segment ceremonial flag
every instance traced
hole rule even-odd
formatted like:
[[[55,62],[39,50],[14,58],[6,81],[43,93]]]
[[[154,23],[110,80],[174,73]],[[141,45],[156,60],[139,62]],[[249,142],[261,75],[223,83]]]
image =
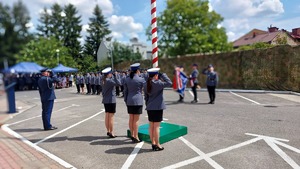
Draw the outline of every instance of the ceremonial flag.
[[[181,70],[176,69],[175,71],[175,75],[173,81],[173,89],[178,92],[181,96],[184,96],[184,92],[186,87],[186,85],[188,81],[188,79],[186,75],[184,75],[186,74],[180,71]]]

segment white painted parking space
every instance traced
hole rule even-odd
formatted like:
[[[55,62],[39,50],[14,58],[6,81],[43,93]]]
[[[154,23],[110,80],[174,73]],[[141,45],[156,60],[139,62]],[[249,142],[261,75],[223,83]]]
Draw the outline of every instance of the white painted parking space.
[[[270,108],[252,105],[265,105],[265,103],[279,102],[282,100],[272,95],[264,94],[259,95],[230,92],[217,92],[217,104],[213,105],[206,104],[207,94],[201,91],[198,104],[190,104],[186,102],[182,104],[174,102],[178,97],[177,93],[165,91],[167,103],[171,103],[165,111],[163,120],[172,123],[188,126],[188,135],[164,144],[165,150],[160,152],[153,152],[148,144],[143,143],[134,144],[127,138],[125,132],[128,127],[128,117],[125,104],[122,98],[117,98],[117,112],[115,116],[115,125],[116,133],[119,137],[115,139],[108,139],[104,125],[104,111],[98,111],[103,108],[100,96],[93,96],[77,95],[61,98],[55,104],[61,109],[54,111],[60,114],[54,113],[53,119],[61,131],[44,132],[38,129],[41,124],[40,120],[34,120],[41,116],[29,111],[25,119],[18,117],[9,125],[5,126],[20,132],[24,137],[19,134],[14,134],[18,138],[26,140],[34,147],[44,147],[40,151],[58,161],[63,165],[72,168],[125,168],[163,168],[167,169],[184,167],[189,168],[201,168],[205,169],[212,168],[232,168],[239,164],[239,160],[233,161],[228,159],[237,157],[241,154],[247,157],[247,165],[251,163],[253,153],[259,157],[260,149],[267,152],[270,161],[282,164],[278,166],[269,166],[276,169],[286,166],[295,169],[299,169],[300,145],[297,141],[299,137],[299,119],[297,115],[297,103],[291,103],[286,98],[285,105],[296,105],[292,107],[283,107],[273,108],[270,114]],[[145,110],[140,123],[144,124],[148,122]],[[192,96],[192,92],[188,90],[187,100]],[[278,135],[285,139],[267,136]],[[26,130],[26,122],[32,129]],[[264,135],[246,133],[249,132],[254,133],[264,133]],[[163,163],[159,162],[159,159],[164,159]],[[253,168],[253,166],[245,166],[245,168]],[[257,168],[265,168],[258,165]],[[248,147],[256,147],[251,149]]]

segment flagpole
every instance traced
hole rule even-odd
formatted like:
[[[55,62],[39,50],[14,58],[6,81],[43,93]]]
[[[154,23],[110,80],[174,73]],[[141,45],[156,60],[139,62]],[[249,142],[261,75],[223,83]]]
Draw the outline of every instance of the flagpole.
[[[156,0],[151,0],[151,25],[152,31],[151,29],[152,35],[152,63],[154,68],[157,67],[158,67],[158,49],[157,44],[158,40],[157,35],[157,26],[156,9]]]

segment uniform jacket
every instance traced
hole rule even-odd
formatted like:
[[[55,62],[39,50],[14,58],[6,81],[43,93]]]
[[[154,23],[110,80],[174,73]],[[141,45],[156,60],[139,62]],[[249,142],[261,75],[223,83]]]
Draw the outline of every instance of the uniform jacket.
[[[93,85],[95,84],[95,80],[96,76],[92,75],[91,78],[90,84]]]
[[[100,85],[101,81],[101,77],[99,76],[95,76],[95,85]]]
[[[217,72],[211,72],[205,69],[204,69],[202,73],[206,75],[207,76],[206,81],[206,85],[209,86],[217,86],[219,79]]]
[[[40,97],[42,102],[43,102],[56,99],[56,97],[54,91],[54,87],[53,83],[56,81],[59,81],[56,79],[54,79],[50,77],[44,76],[42,76],[38,81],[38,85]]]
[[[126,104],[126,105],[133,106],[137,106],[137,105],[141,106],[143,105],[143,101],[142,90],[144,85],[146,81],[141,77],[136,74],[135,74],[132,80],[129,76],[126,77],[124,85],[124,100]]]
[[[197,80],[199,73],[200,72],[196,69],[192,71],[191,75],[191,79],[193,82],[194,83],[198,83],[198,78]]]
[[[85,78],[85,84],[90,84],[91,80],[91,76],[88,74]]]
[[[146,106],[146,110],[161,110],[166,109],[166,108],[163,97],[163,91],[165,87],[171,87],[172,85],[172,83],[168,76],[164,73],[161,77],[162,80],[152,80],[152,88],[150,93],[147,93],[147,84],[146,82],[144,86],[145,100]]]
[[[110,78],[106,78],[106,81],[104,85],[102,81],[101,80],[102,92],[102,97],[103,95],[102,103],[105,104],[112,103],[116,103],[116,95],[115,86],[117,86],[121,84],[120,79],[120,78],[117,74],[117,76]]]

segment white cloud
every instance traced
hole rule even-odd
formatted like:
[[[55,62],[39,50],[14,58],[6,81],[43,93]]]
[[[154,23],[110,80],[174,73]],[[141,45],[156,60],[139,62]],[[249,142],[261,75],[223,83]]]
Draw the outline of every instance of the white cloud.
[[[109,24],[111,29],[113,33],[112,35],[116,38],[129,37],[127,38],[138,37],[138,33],[142,32],[143,30],[143,26],[141,23],[137,23],[135,22],[133,17],[131,16],[122,16],[112,15],[112,16],[108,18]]]
[[[281,14],[284,12],[283,3],[279,0],[221,0],[223,1],[217,0],[211,0],[211,3],[214,9],[218,12],[222,14],[225,18],[246,17],[268,16],[271,16]]]

